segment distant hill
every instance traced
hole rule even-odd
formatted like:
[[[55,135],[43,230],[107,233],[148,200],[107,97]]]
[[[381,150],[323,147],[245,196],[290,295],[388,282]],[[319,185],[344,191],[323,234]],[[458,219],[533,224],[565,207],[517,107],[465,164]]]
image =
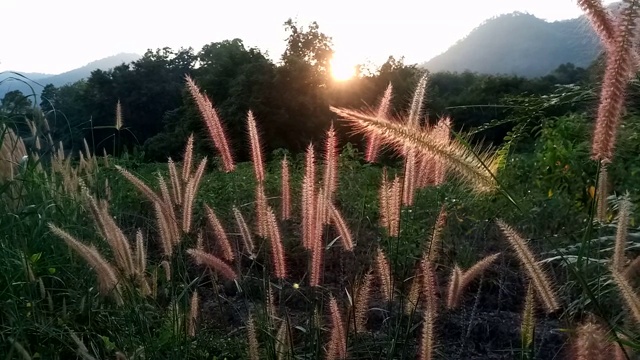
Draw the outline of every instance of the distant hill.
[[[45,78],[53,76],[52,74],[36,73],[23,73],[17,72],[24,76],[30,79],[36,80]],[[0,81],[4,80],[10,77],[16,77],[16,75],[9,72],[4,72],[0,73]]]
[[[17,80],[11,78],[15,78],[23,80],[30,84],[36,92],[35,86],[36,87],[41,90],[41,87],[37,86],[34,82],[38,82],[43,79],[52,76],[51,74],[35,73],[23,73],[17,72],[18,74],[12,72],[6,71],[0,73],[0,99],[3,98],[5,93],[16,89],[21,90],[24,94],[32,93],[29,87],[25,84]]]
[[[486,21],[443,53],[421,65],[433,72],[444,71],[469,71],[490,74],[514,74],[529,77],[544,76],[564,63],[570,62],[579,67],[588,67],[602,50],[598,37],[592,29],[586,18],[580,17],[575,19],[552,22],[547,22],[530,14],[512,13],[494,18]],[[618,7],[615,3],[611,8]]]
[[[129,63],[139,59],[141,56],[137,54],[127,53],[122,53],[94,61],[82,67],[57,75],[33,73],[23,73],[18,72],[33,81],[27,81],[39,97],[44,85],[51,84],[58,87],[89,77],[91,72],[97,69],[107,70],[124,63]],[[12,80],[8,80],[0,83],[0,100],[7,91],[20,90],[26,95],[32,94],[32,91],[27,84],[20,81]],[[19,77],[14,74],[6,72],[0,73],[0,81],[10,77]]]

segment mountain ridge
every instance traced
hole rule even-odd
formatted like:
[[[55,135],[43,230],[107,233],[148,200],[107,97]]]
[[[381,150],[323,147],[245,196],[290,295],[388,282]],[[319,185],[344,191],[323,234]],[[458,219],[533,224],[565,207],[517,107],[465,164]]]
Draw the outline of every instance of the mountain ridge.
[[[124,52],[93,61],[81,67],[65,72],[58,74],[26,73],[22,73],[18,71],[5,71],[0,73],[0,99],[9,91],[18,90],[22,91],[27,96],[35,94],[37,98],[46,84],[52,84],[57,87],[78,81],[82,79],[90,76],[91,72],[97,69],[107,70],[117,66],[123,63],[129,63],[141,58],[141,55],[133,53],[124,53]],[[26,82],[16,80],[10,78],[20,78]],[[14,74],[15,72],[25,77],[23,78]]]
[[[549,22],[526,13],[515,12],[498,16],[486,20],[464,37],[456,42],[445,51],[420,65],[433,72],[446,71],[459,72],[468,71],[489,74],[501,74],[534,77],[547,75],[562,64],[571,63],[579,67],[588,67],[595,60],[602,50],[599,38],[584,15],[576,18]],[[606,6],[611,13],[619,13],[621,2],[616,2]]]

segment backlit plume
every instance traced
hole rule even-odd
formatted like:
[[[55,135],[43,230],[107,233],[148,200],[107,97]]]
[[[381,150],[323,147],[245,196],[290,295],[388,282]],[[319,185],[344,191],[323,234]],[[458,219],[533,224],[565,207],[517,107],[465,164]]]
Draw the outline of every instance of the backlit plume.
[[[328,346],[327,359],[347,359],[345,329],[337,302],[332,295],[329,302],[330,306],[331,326],[330,340]]]
[[[416,166],[420,161],[416,149],[409,146],[404,146],[402,150],[405,160],[404,169],[402,199],[402,205],[409,206],[413,205],[415,196],[417,177]],[[422,113],[427,80],[427,75],[424,75],[420,80],[414,94],[409,114],[405,126],[409,129],[416,129],[420,128],[420,120]]]
[[[311,253],[311,260],[310,283],[311,286],[319,286],[323,268],[324,249],[322,237],[323,231],[323,225],[322,221],[323,215],[326,209],[326,200],[322,189],[320,189],[314,202],[315,206],[311,215],[312,215],[309,243]]]
[[[256,122],[252,112],[249,110],[247,117],[247,125],[249,137],[250,138],[251,154],[255,177],[258,182],[263,182],[265,178],[264,166],[263,161],[262,150],[258,133]]]
[[[443,144],[433,130],[422,128],[413,129],[400,121],[393,121],[378,118],[365,112],[333,107],[330,109],[340,116],[344,121],[348,121],[357,132],[378,135],[383,142],[394,147],[399,153],[406,154],[408,148],[415,150],[419,160],[432,157],[447,164],[447,168],[453,171],[458,177],[469,185],[475,191],[481,193],[491,192],[497,190],[497,185],[494,175],[497,169],[499,159],[495,153],[481,150],[479,146],[474,149],[470,148],[465,144],[457,140],[452,139],[448,144]]]
[[[607,163],[612,161],[617,134],[621,119],[625,98],[626,89],[634,66],[633,59],[634,41],[636,22],[640,8],[640,4],[635,1],[624,1],[620,20],[618,21],[613,44],[607,52],[605,72],[602,83],[600,99],[593,139],[591,155],[593,159]],[[595,27],[597,32],[599,27]]]
[[[307,148],[305,160],[305,171],[302,183],[302,226],[303,246],[307,249],[311,249],[311,241],[314,232],[315,212],[315,163],[315,155],[313,146],[310,144]]]
[[[286,155],[281,162],[281,216],[282,220],[287,220],[291,218],[291,209],[290,186],[290,182],[289,165]]]
[[[188,89],[196,104],[208,130],[209,135],[222,158],[223,168],[225,172],[232,172],[235,168],[235,164],[228,144],[223,126],[219,117],[216,111],[208,97],[202,93],[192,78],[187,75],[186,80]]]
[[[272,260],[274,268],[275,277],[283,280],[286,276],[287,272],[286,268],[285,253],[282,242],[280,230],[279,230],[275,213],[269,206],[267,209],[267,237],[269,240],[271,247]]]
[[[501,220],[497,220],[498,225],[509,242],[511,246],[515,251],[518,258],[521,262],[527,273],[542,304],[548,313],[554,312],[560,308],[560,304],[558,298],[549,278],[535,258],[531,250],[522,236],[511,227]]]
[[[182,181],[188,181],[191,174],[192,160],[193,156],[194,136],[192,133],[188,138],[183,160],[182,177]]]
[[[354,246],[352,236],[350,231],[342,215],[338,209],[331,203],[327,204],[328,209],[329,217],[332,223],[335,227],[340,237],[343,246],[346,251],[352,251]]]
[[[242,214],[239,209],[234,205],[232,209],[233,211],[235,219],[242,238],[245,251],[251,258],[255,257],[254,250],[255,252],[255,247],[251,233],[249,228]]]
[[[425,308],[423,312],[423,325],[420,342],[419,355],[419,360],[430,360],[434,358],[436,336],[435,335],[435,324],[438,314],[437,289],[436,273],[431,262],[425,259],[421,263],[422,278],[423,280],[422,293],[425,303]]]
[[[382,293],[385,301],[391,301],[393,294],[391,270],[388,260],[382,249],[378,248],[375,259],[375,269],[382,288]]]
[[[263,182],[259,182],[255,189],[256,209],[257,229],[257,233],[261,238],[266,238],[268,234],[268,224],[267,209],[268,205],[265,191]]]
[[[324,167],[323,188],[327,205],[332,204],[338,181],[338,164],[337,160],[338,154],[336,133],[332,125],[327,132],[327,135],[325,148]],[[322,222],[326,224],[329,222],[328,214],[326,211]]]
[[[380,145],[380,141],[376,135],[369,135],[367,142],[367,146],[365,156],[366,162],[375,162],[376,159],[379,152]],[[393,90],[392,84],[389,83],[381,100],[376,112],[377,117],[384,117],[388,116]]]
[[[234,260],[235,256],[230,242],[222,225],[220,221],[211,207],[205,205],[205,210],[208,223],[212,230],[215,236],[218,241],[218,246],[220,250],[223,259],[230,262]]]
[[[383,176],[383,181],[379,193],[380,221],[380,226],[386,229],[389,236],[394,237],[399,236],[400,212],[401,208],[401,186],[402,178],[396,176],[393,182],[389,183],[386,178],[386,171]]]
[[[192,256],[192,257],[197,264],[202,264],[207,266],[228,280],[234,280],[238,277],[234,270],[227,264],[219,258],[213,255],[197,249],[188,249],[187,253]]]

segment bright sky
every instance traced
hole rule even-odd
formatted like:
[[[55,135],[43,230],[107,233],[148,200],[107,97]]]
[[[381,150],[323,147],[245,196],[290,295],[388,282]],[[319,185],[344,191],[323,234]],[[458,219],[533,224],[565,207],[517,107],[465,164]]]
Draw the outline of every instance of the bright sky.
[[[192,46],[197,52],[203,44],[235,38],[242,38],[246,46],[255,46],[268,53],[276,61],[284,50],[286,35],[283,24],[289,17],[297,19],[299,25],[305,25],[314,20],[319,23],[321,31],[332,37],[336,54],[343,62],[360,63],[371,61],[376,64],[384,62],[389,55],[405,56],[406,63],[421,63],[442,52],[485,20],[496,15],[516,11],[527,12],[550,21],[578,17],[581,13],[574,0],[393,0],[386,4],[369,0],[332,0],[316,1],[294,0],[174,0],[170,1],[162,0],[0,0],[3,36],[0,42],[0,71],[11,70],[57,74],[82,66],[92,61],[122,52],[144,53],[148,48],[154,49],[168,46],[175,49]]]

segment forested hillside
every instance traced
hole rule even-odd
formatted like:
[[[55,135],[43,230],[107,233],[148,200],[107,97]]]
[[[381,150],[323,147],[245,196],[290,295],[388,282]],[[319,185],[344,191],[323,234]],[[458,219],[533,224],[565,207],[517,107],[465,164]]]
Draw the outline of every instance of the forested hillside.
[[[598,37],[584,17],[568,20],[548,22],[529,14],[513,13],[498,16],[486,21],[443,53],[426,62],[422,65],[431,71],[469,71],[490,74],[511,74],[529,77],[545,76],[562,64],[571,63],[581,67],[588,67],[602,50]]]
[[[335,117],[329,111],[329,105],[357,107],[372,106],[390,82],[394,86],[392,112],[401,115],[413,88],[424,71],[417,66],[404,64],[402,59],[391,58],[379,68],[346,81],[335,81],[329,73],[329,61],[332,55],[331,40],[314,23],[306,29],[289,22],[290,36],[285,50],[277,64],[267,58],[260,49],[246,47],[240,39],[211,43],[196,51],[190,48],[177,50],[166,48],[149,51],[141,58],[128,64],[121,64],[109,70],[95,70],[85,79],[62,86],[46,84],[39,104],[33,104],[33,98],[16,91],[9,92],[2,101],[3,111],[16,114],[28,112],[31,106],[39,105],[45,113],[52,127],[53,138],[70,150],[82,148],[83,138],[91,139],[91,147],[98,153],[119,153],[136,148],[144,152],[146,160],[161,160],[180,153],[189,133],[202,134],[202,125],[193,102],[183,87],[185,75],[191,75],[211,98],[224,122],[233,145],[242,160],[249,156],[242,139],[245,133],[244,123],[248,110],[252,110],[261,125],[267,154],[276,149],[284,148],[294,152],[301,152],[310,141],[319,139]],[[442,115],[453,115],[455,129],[478,127],[493,120],[505,119],[512,110],[501,105],[506,97],[551,93],[558,84],[575,84],[584,81],[588,75],[585,69],[566,63],[549,76],[533,79],[515,76],[483,75],[469,72],[459,73],[433,73],[429,76],[426,107],[432,120]],[[507,127],[496,127],[478,134],[488,141],[500,143]],[[124,126],[119,129],[114,128],[117,102],[121,105]],[[346,132],[339,132],[344,139],[359,144],[361,140]],[[208,148],[200,149],[207,142],[198,142],[198,151],[208,152]],[[25,124],[19,128],[26,135],[29,130]]]
[[[35,73],[7,72],[0,74],[0,97],[4,96],[7,92],[18,90],[27,95],[35,96],[38,99],[46,84],[50,84],[59,87],[77,82],[90,76],[92,71],[99,69],[107,70],[124,63],[129,63],[140,58],[137,54],[122,53],[93,61],[86,65],[57,75]]]

